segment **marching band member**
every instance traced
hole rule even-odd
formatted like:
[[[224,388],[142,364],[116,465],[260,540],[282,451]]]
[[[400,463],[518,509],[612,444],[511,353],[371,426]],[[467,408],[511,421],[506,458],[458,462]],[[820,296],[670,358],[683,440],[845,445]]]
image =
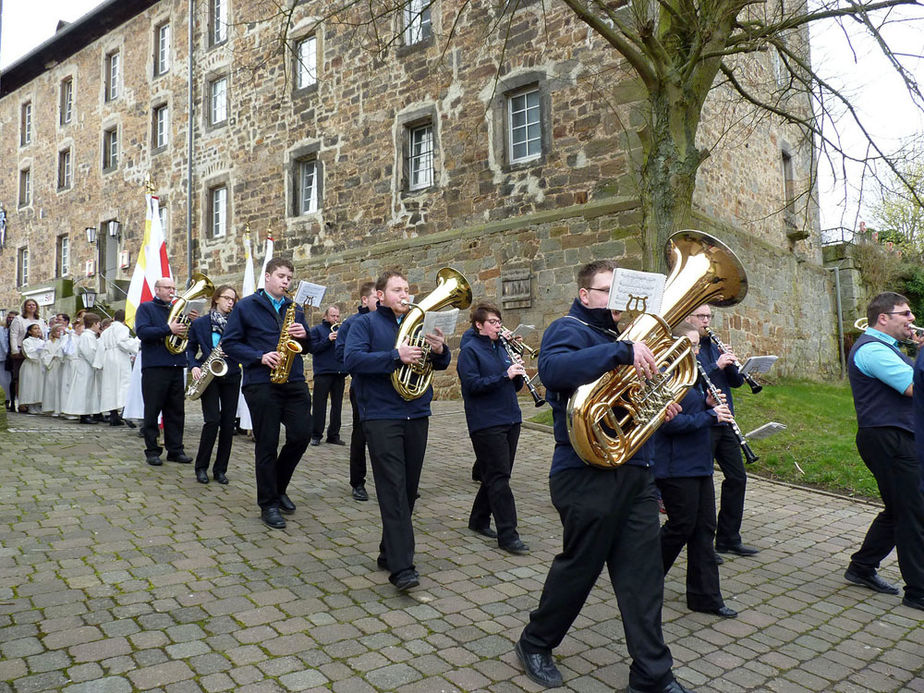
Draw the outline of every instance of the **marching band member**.
[[[502,323],[500,310],[491,303],[479,303],[471,311],[471,328],[459,354],[457,370],[460,379],[469,433],[475,454],[480,463],[481,481],[469,518],[469,529],[489,538],[496,538],[500,548],[510,553],[522,555],[529,552],[529,547],[519,538],[515,502],[509,483],[522,421],[517,392],[524,387],[525,370],[522,364],[513,360],[500,341]],[[496,532],[489,527],[492,514],[495,520]]]
[[[551,653],[561,642],[578,615],[605,563],[616,595],[631,660],[628,691],[679,693],[686,691],[672,676],[672,658],[662,636],[661,617],[664,578],[659,541],[659,516],[652,475],[653,443],[649,439],[630,460],[612,470],[587,465],[572,448],[567,431],[567,402],[577,387],[592,382],[617,366],[634,365],[644,377],[655,376],[656,361],[646,344],[617,340],[616,324],[619,314],[606,309],[615,263],[607,260],[588,263],[578,273],[578,294],[568,315],[551,323],[543,336],[539,357],[539,372],[553,412],[555,445],[549,480],[551,498],[563,523],[563,550],[552,562],[539,602],[515,647],[516,653],[529,678],[545,687],[562,686],[562,678]],[[671,404],[664,419],[670,420],[680,409]]]
[[[221,484],[229,483],[226,475],[235,429],[235,420],[241,381],[241,369],[238,363],[224,359],[227,369],[226,375],[214,377],[200,396],[204,421],[195,463],[196,480],[204,485],[209,482],[208,471],[215,442],[217,436],[218,448],[212,471],[215,481]],[[190,327],[186,355],[193,381],[198,381],[204,375],[201,366],[221,340],[229,317],[237,300],[237,292],[229,285],[220,285],[212,294],[210,312],[193,321]]]
[[[352,412],[352,428],[350,444],[350,454],[349,481],[353,498],[358,501],[368,501],[368,493],[365,486],[367,471],[365,450],[366,446],[366,439],[364,434],[354,390],[352,385],[348,393]],[[355,314],[346,319],[340,327],[335,345],[336,356],[340,363],[344,362],[345,345],[348,333],[355,319],[364,314],[375,311],[377,307],[377,300],[375,294],[375,282],[364,282],[360,287],[360,303]]]
[[[330,399],[330,420],[327,430],[326,443],[338,445],[345,445],[340,436],[342,402],[346,375],[341,357],[337,355],[335,344],[340,332],[332,327],[340,322],[340,309],[335,305],[331,305],[326,310],[321,322],[310,330],[313,348],[312,361],[314,390],[312,420],[312,436],[311,445],[316,446],[320,444],[324,431],[328,398]]]
[[[859,550],[853,554],[844,576],[847,581],[885,594],[898,594],[899,589],[876,574],[880,563],[893,549],[897,549],[899,569],[905,582],[904,605],[924,611],[924,499],[915,448],[915,405],[913,399],[920,396],[914,382],[917,375],[911,361],[898,348],[898,341],[913,339],[914,333],[911,328],[914,318],[906,297],[890,291],[874,296],[867,308],[868,329],[856,341],[848,356],[848,373],[857,416],[858,428],[856,443],[861,458],[876,480],[885,507],[873,521]]]
[[[700,378],[680,402],[682,411],[658,429],[654,435],[655,452],[654,475],[666,509],[667,519],[660,532],[661,554],[665,576],[683,548],[687,546],[686,596],[688,608],[693,611],[713,614],[726,618],[735,618],[738,613],[725,605],[720,589],[718,565],[713,547],[716,523],[712,449],[710,428],[715,424],[733,421],[728,405],[708,398],[705,384]],[[696,326],[684,321],[672,331],[674,337],[688,336],[695,352],[699,351],[700,335]]]
[[[409,285],[402,271],[390,270],[380,276],[375,285],[379,308],[356,319],[350,330],[345,347],[345,366],[352,376],[362,423],[368,444],[383,528],[377,565],[390,573],[389,580],[402,592],[419,585],[419,575],[414,564],[414,536],[412,515],[427,442],[432,386],[421,396],[409,401],[404,400],[391,384],[390,375],[401,366],[419,361],[423,355],[421,347],[404,343],[396,346],[399,324],[408,312]],[[452,358],[442,332],[437,329],[435,334],[424,335],[431,351],[429,357],[435,369],[446,370]]]
[[[112,323],[101,333],[100,342],[104,364],[101,371],[100,398],[100,411],[109,413],[109,426],[120,426],[125,424],[121,416],[121,411],[125,404],[125,398],[131,375],[133,356],[139,352],[140,340],[132,336],[128,327],[124,324],[125,310],[115,310]]]
[[[713,454],[724,477],[721,488],[720,505],[717,520],[715,546],[717,552],[748,556],[760,553],[756,548],[743,544],[740,532],[743,517],[747,477],[740,445],[730,427],[716,423],[712,428],[711,438]],[[707,376],[724,394],[726,404],[733,416],[734,407],[731,388],[739,388],[745,381],[735,364],[737,359],[733,352],[722,353],[705,330],[711,325],[712,309],[707,303],[693,311],[685,320],[696,326],[700,335],[700,350],[697,358],[703,366]]]
[[[305,418],[311,407],[311,400],[304,374],[302,353],[290,354],[291,369],[285,383],[272,383],[271,373],[285,357],[277,349],[283,339],[297,340],[303,351],[310,351],[311,343],[303,310],[294,309],[286,335],[281,334],[294,301],[286,296],[294,271],[292,261],[286,258],[274,257],[267,263],[265,271],[265,288],[240,300],[230,315],[223,334],[222,347],[229,359],[243,364],[243,393],[252,417],[255,446],[255,466],[258,502],[262,521],[273,529],[284,529],[287,523],[280,513],[292,514],[297,508],[287,494],[289,482],[310,441],[310,430],[305,424]],[[278,450],[280,424],[286,429],[286,443]]]

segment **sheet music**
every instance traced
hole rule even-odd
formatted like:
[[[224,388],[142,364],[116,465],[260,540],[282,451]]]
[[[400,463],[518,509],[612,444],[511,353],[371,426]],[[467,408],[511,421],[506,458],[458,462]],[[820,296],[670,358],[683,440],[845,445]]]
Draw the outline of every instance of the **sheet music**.
[[[429,311],[425,313],[422,329],[422,334],[435,334],[434,329],[438,327],[447,339],[454,334],[459,312],[459,308],[454,308],[450,310],[437,312],[433,311]]]
[[[188,301],[181,315],[188,317],[194,310],[200,317],[204,314],[206,303],[206,299],[195,299]]]
[[[514,337],[523,337],[524,339],[536,330],[535,326],[521,323],[510,333]]]
[[[758,440],[766,438],[779,432],[787,429],[786,425],[776,422],[769,422],[761,426],[746,434],[745,438],[749,440]]]
[[[666,278],[663,274],[618,268],[614,272],[607,308],[611,310],[651,313],[657,314],[660,312]]]
[[[320,309],[323,298],[326,291],[326,286],[315,284],[304,280],[300,280],[295,295],[293,299],[296,304],[303,305],[307,304]]]
[[[776,355],[766,355],[764,356],[757,356],[749,357],[744,363],[738,371],[742,374],[767,373],[778,358]]]

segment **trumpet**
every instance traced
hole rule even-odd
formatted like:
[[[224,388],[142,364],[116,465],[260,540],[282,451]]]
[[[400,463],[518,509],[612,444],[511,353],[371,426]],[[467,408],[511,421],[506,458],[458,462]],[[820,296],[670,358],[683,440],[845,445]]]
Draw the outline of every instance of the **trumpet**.
[[[534,359],[538,357],[539,349],[534,349],[525,344],[521,339],[517,340],[509,330],[504,329],[501,335],[501,339],[505,340],[506,344],[517,353],[521,358],[524,353],[530,358]]]
[[[518,363],[522,365],[522,359],[520,355],[522,351],[518,352],[513,342],[501,335],[499,339],[502,345],[513,363]],[[534,401],[535,407],[540,407],[545,404],[545,400],[538,392],[533,383],[533,378],[525,377],[525,384]]]
[[[710,338],[714,341],[719,350],[724,353],[729,353],[730,349],[720,340],[712,329],[707,326],[705,329]],[[753,394],[759,393],[763,388],[750,374],[746,373],[742,375],[743,377],[750,387]],[[741,365],[736,358],[732,363],[740,370]]]
[[[865,331],[868,327],[868,319],[865,317],[857,319],[854,323],[854,328],[861,331]],[[909,325],[909,326],[916,336],[920,337],[920,336],[924,335],[924,327],[919,327],[913,324]]]

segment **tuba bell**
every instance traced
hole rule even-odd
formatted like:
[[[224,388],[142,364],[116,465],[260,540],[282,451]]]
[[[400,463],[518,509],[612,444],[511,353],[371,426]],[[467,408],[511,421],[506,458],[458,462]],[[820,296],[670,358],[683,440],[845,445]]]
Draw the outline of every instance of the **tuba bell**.
[[[472,303],[472,290],[464,276],[456,270],[446,267],[437,272],[437,288],[417,304],[408,302],[410,309],[403,319],[397,336],[395,348],[399,348],[406,339],[411,346],[420,346],[424,352],[420,360],[411,364],[403,364],[391,374],[392,385],[405,401],[409,401],[419,398],[428,388],[432,379],[433,366],[429,358],[429,346],[422,335],[423,319],[426,311],[437,310],[450,306],[461,309],[467,308]]]
[[[172,305],[167,320],[168,324],[175,320],[187,325],[187,335],[190,319],[182,314],[188,302],[195,299],[211,297],[214,292],[214,286],[208,277],[200,273],[193,273],[190,279],[190,286],[178,297]],[[182,354],[186,349],[188,342],[188,336],[182,336],[170,333],[165,339],[165,344],[168,351],[173,354]]]
[[[641,380],[633,366],[621,366],[606,373],[595,381],[579,387],[568,401],[566,415],[569,438],[576,453],[589,465],[604,468],[617,467],[631,458],[664,421],[668,406],[681,400],[697,380],[696,358],[687,337],[673,338],[670,332],[697,306],[707,303],[717,306],[735,305],[745,298],[748,288],[745,270],[733,252],[716,238],[698,231],[684,230],[671,235],[666,244],[665,251],[671,271],[664,288],[660,315],[643,313],[637,316],[620,336],[621,340],[644,341],[654,354],[658,373],[650,380]]]

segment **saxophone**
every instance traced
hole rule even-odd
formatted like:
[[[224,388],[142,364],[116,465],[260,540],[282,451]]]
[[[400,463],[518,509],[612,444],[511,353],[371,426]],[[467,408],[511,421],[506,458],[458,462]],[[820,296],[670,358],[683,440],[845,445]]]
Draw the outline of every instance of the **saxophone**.
[[[293,301],[287,308],[276,350],[282,357],[278,364],[271,370],[270,381],[275,384],[282,384],[287,383],[295,356],[303,351],[301,344],[288,336],[288,331],[295,319],[296,305]]]
[[[228,367],[224,353],[219,342],[201,365],[202,374],[200,378],[192,382],[186,392],[186,397],[191,400],[195,400],[199,399],[215,377],[222,377],[227,373]]]

